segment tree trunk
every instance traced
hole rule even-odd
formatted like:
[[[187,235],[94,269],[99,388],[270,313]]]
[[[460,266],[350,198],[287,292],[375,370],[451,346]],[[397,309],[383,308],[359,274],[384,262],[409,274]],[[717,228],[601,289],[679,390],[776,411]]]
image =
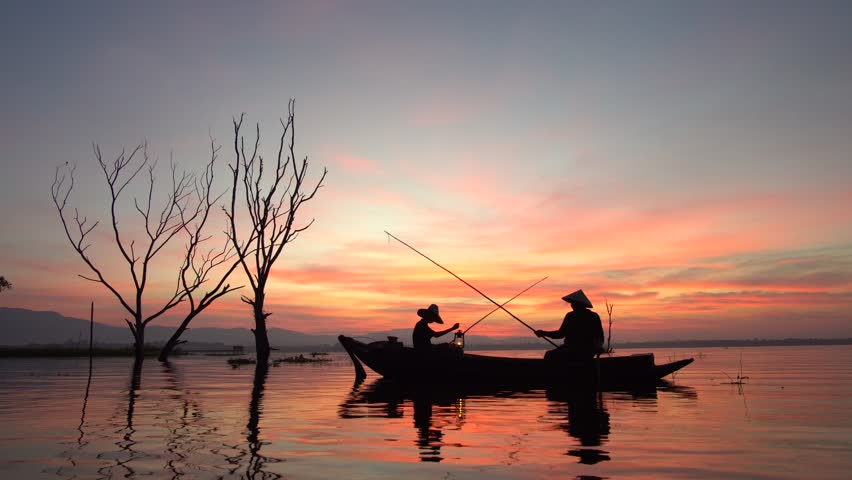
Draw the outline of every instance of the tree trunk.
[[[145,351],[144,346],[144,334],[145,324],[141,322],[137,322],[135,326],[134,337],[135,342],[134,344],[135,362],[141,365],[144,360]]]
[[[267,333],[266,320],[269,314],[263,312],[264,296],[263,291],[255,294],[255,300],[253,304],[253,310],[255,321],[255,329],[252,330],[255,337],[256,352],[258,365],[263,364],[267,364],[269,360],[271,350]]]
[[[270,346],[264,320],[263,322],[263,326],[258,326],[253,332],[255,336],[255,340],[257,355],[257,363],[268,363],[271,352]]]
[[[255,337],[255,341],[257,356],[257,360],[258,364],[264,363],[268,363],[271,351],[266,326],[265,317],[257,318],[256,316],[256,327],[253,331]]]
[[[158,357],[158,361],[163,362],[163,363],[168,362],[168,358],[171,353],[176,346],[186,342],[179,339],[185,328],[179,328],[172,336],[162,348]]]
[[[181,324],[176,330],[161,350],[158,359],[161,362],[168,362],[168,357],[176,346],[186,342],[179,339],[188,328],[188,326],[194,317],[194,315],[191,316],[187,316]]]

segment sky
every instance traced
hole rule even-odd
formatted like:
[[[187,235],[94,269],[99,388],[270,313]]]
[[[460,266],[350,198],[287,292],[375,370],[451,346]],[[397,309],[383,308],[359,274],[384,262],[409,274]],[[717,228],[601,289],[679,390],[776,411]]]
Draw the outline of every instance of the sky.
[[[71,205],[100,226],[92,235],[91,256],[124,293],[130,279],[110,236],[106,184],[93,155],[93,142],[109,160],[145,140],[157,165],[157,179],[165,181],[170,158],[185,170],[199,172],[210,158],[210,139],[222,147],[217,172],[220,189],[233,155],[233,118],[245,112],[248,131],[260,124],[262,154],[272,159],[289,98],[296,99],[296,155],[308,157],[310,178],[316,181],[324,167],[329,172],[316,197],[299,211],[297,223],[314,222],[276,262],[267,296],[270,326],[321,334],[357,334],[413,326],[417,309],[437,303],[446,322],[469,326],[492,309],[488,300],[386,235],[390,231],[501,303],[546,275],[547,279],[507,307],[534,328],[556,329],[569,306],[559,298],[582,287],[607,325],[606,301],[612,304],[613,341],[852,336],[852,35],[850,2],[511,2],[489,1],[441,2],[89,2],[5,1],[0,19],[0,112],[0,273],[15,286],[0,295],[0,306],[52,311],[87,319],[91,301],[98,321],[121,326],[126,315],[105,288],[78,277],[90,273],[67,241],[49,192],[57,166],[77,166]],[[183,238],[179,237],[156,261],[144,309],[157,309],[174,286]],[[245,289],[224,297],[192,325],[252,327],[250,310],[238,297]],[[529,335],[528,330],[503,312],[491,316],[468,334]],[[131,200],[144,190],[130,190],[119,221],[129,235],[141,233]],[[174,325],[186,308],[180,307],[153,324]],[[210,242],[222,241],[222,226],[216,223]],[[239,272],[230,283],[247,284]]]

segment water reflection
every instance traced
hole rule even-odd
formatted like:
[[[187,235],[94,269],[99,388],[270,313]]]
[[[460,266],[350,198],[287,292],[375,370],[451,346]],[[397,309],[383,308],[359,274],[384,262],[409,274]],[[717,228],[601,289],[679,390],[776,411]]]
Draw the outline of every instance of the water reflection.
[[[260,438],[260,424],[264,393],[269,370],[269,365],[263,362],[257,362],[255,370],[247,426],[247,440],[250,454],[246,473],[247,479],[278,479],[283,477],[279,474],[263,470],[267,463],[273,463],[278,460],[261,455],[261,449],[264,443]]]
[[[84,396],[81,409],[80,422],[77,429],[79,433],[77,440],[78,449],[82,449],[86,444],[84,440],[85,433],[84,428],[86,416],[86,412],[91,388],[93,372],[93,360],[90,355],[89,362],[87,381]]]
[[[78,434],[74,445],[61,452],[61,456],[69,463],[70,467],[61,466],[55,470],[47,469],[42,470],[45,473],[51,473],[63,478],[67,475],[71,478],[77,477],[72,473],[78,466],[77,456],[85,449],[89,442],[86,438],[86,433],[85,429],[86,423],[86,414],[92,382],[93,370],[93,364],[90,356],[87,380],[80,412],[80,421],[76,429]],[[65,472],[70,471],[70,473]]]
[[[276,479],[282,476],[265,470],[266,464],[277,461],[260,454],[261,448],[265,443],[261,439],[262,406],[269,368],[261,366],[255,369],[245,428],[243,432],[245,443],[227,444],[220,440],[230,436],[225,432],[221,432],[216,419],[209,419],[207,414],[191,391],[184,387],[177,365],[167,362],[162,364],[162,371],[167,390],[173,393],[166,398],[179,404],[160,405],[156,410],[162,412],[164,425],[168,431],[166,438],[166,469],[172,473],[171,479],[191,478],[200,471],[213,467],[227,472],[227,476],[237,476],[250,479]],[[217,465],[203,465],[199,460],[210,456],[222,458]]]
[[[500,386],[457,386],[447,387],[432,385],[420,385],[397,382],[382,378],[363,386],[357,381],[350,394],[339,407],[338,414],[341,419],[350,419],[370,417],[404,418],[404,406],[408,403],[413,410],[413,425],[416,435],[414,443],[421,462],[441,462],[444,458],[441,448],[447,445],[444,439],[445,429],[460,430],[464,426],[467,415],[467,399],[471,397],[501,397],[530,390],[523,388],[507,388]]]
[[[656,411],[658,388],[669,396],[694,399],[696,394],[694,389],[664,383],[641,390],[608,392],[545,388],[537,386],[485,386],[481,385],[455,386],[417,385],[380,378],[367,384],[356,382],[346,399],[339,405],[338,415],[342,420],[375,417],[394,419],[404,418],[408,407],[415,433],[414,442],[420,462],[440,462],[446,458],[446,447],[461,447],[445,441],[447,430],[462,430],[470,414],[482,413],[477,417],[475,430],[480,430],[486,422],[493,422],[498,430],[504,428],[506,422],[523,421],[531,415],[538,418],[538,424],[565,432],[571,440],[562,454],[577,458],[578,463],[592,465],[611,460],[611,453],[606,447],[612,428],[611,415],[606,402],[628,402],[643,410]],[[523,439],[526,432],[516,438],[518,444],[508,451],[508,464],[517,463],[516,457],[529,454]],[[522,397],[524,406],[532,411],[520,411],[515,399]],[[492,417],[497,411],[510,415],[503,419]],[[473,404],[486,412],[468,411]]]
[[[103,452],[98,454],[96,458],[103,460],[112,460],[113,463],[99,468],[98,473],[106,477],[122,476],[126,478],[133,478],[136,474],[130,462],[145,455],[143,452],[138,451],[134,448],[137,442],[134,437],[136,430],[134,426],[134,416],[139,390],[142,384],[142,362],[137,360],[133,363],[127,389],[127,406],[124,414],[116,414],[123,418],[123,423],[116,433],[120,435],[120,439],[113,444],[118,448],[118,452]]]
[[[848,467],[852,373],[852,348],[839,349],[760,350],[765,357],[748,372],[758,380],[740,387],[720,384],[719,371],[737,364],[739,353],[719,350],[678,377],[680,385],[664,384],[649,392],[605,392],[597,398],[567,396],[540,388],[524,392],[455,392],[425,396],[398,388],[390,391],[371,377],[352,391],[353,375],[349,363],[331,364],[319,369],[307,366],[270,369],[266,378],[252,367],[232,370],[221,357],[177,357],[169,367],[148,361],[140,379],[133,378],[132,359],[96,358],[88,399],[85,394],[88,381],[85,359],[7,359],[0,362],[0,445],[2,478],[208,478],[263,478],[269,472],[306,480],[326,478],[475,478],[574,478],[580,475],[619,478],[676,478],[767,477],[766,472],[778,472],[779,457],[789,478],[845,478]],[[127,441],[134,455],[117,445]],[[420,463],[427,458],[441,463]],[[277,463],[259,457],[281,459]]]
[[[697,390],[693,387],[678,385],[672,382],[666,381],[660,381],[657,386],[656,391],[665,392],[667,395],[682,399],[691,400],[698,399]]]
[[[161,373],[165,384],[164,389],[165,393],[156,409],[156,418],[166,431],[165,438],[165,469],[171,473],[170,479],[177,479],[205,468],[194,455],[209,447],[213,453],[219,451],[218,442],[218,427],[208,419],[207,414],[194,394],[185,387],[181,370],[172,362],[160,363]]]
[[[610,433],[610,415],[605,406],[602,393],[591,390],[582,391],[570,390],[562,391],[548,389],[547,393],[548,405],[548,414],[561,420],[556,425],[570,436],[577,440],[579,448],[570,448],[565,454],[579,458],[579,463],[592,464],[611,460],[608,451],[598,448],[605,444]]]
[[[269,369],[261,366],[254,371],[251,393],[239,411],[247,413],[233,419],[240,424],[215,408],[204,408],[204,397],[187,386],[179,365],[172,363],[152,364],[145,372],[144,389],[142,365],[134,364],[120,394],[109,400],[94,394],[98,390],[88,378],[79,415],[75,438],[60,455],[65,461],[65,465],[41,471],[62,478],[185,478],[221,478],[280,479],[283,475],[270,471],[269,466],[279,460],[263,454],[261,449],[269,443],[262,436],[264,396]],[[110,412],[99,422],[86,417],[98,414],[98,407],[107,407]],[[203,389],[207,383],[195,384]]]
[[[441,450],[444,435],[443,429],[449,426],[460,428],[464,424],[465,414],[465,400],[463,396],[456,398],[437,396],[433,392],[420,390],[414,393],[412,397],[413,411],[413,421],[417,434],[415,443],[419,451],[421,461],[428,462],[442,462]],[[433,411],[436,407],[439,414],[433,417]]]

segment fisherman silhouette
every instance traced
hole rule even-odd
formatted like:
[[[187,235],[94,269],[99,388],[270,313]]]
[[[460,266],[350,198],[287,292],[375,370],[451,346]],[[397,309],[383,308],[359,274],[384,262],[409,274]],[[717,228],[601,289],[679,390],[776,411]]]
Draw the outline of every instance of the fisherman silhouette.
[[[604,333],[599,315],[590,309],[594,307],[582,290],[578,290],[561,298],[565,301],[570,303],[572,310],[566,314],[559,329],[552,331],[536,330],[535,334],[539,337],[553,338],[555,339],[564,338],[564,345],[549,351],[545,354],[545,359],[560,359],[580,361],[591,360],[594,356],[603,352]]]
[[[429,352],[432,348],[431,339],[440,337],[459,328],[459,324],[456,323],[448,329],[439,331],[432,330],[428,323],[435,323],[442,324],[444,323],[439,313],[439,306],[432,304],[424,309],[419,309],[416,314],[421,318],[416,324],[413,331],[412,338],[414,349],[420,352]]]

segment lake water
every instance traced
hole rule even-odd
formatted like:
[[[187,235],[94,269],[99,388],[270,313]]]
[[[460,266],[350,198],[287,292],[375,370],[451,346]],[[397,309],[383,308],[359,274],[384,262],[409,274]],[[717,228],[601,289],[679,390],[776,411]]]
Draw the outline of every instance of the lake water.
[[[87,395],[88,359],[0,359],[0,476],[5,479],[32,478],[88,479],[103,478],[212,478],[366,479],[381,478],[490,479],[548,478],[847,479],[852,468],[852,346],[777,347],[653,350],[659,362],[691,356],[697,361],[676,375],[673,384],[642,392],[609,392],[587,395],[555,395],[546,391],[501,391],[411,392],[379,380],[371,371],[366,381],[353,389],[354,373],[346,353],[333,353],[328,364],[282,364],[256,379],[253,366],[232,369],[223,357],[177,357],[168,367],[148,358],[140,378],[134,378],[131,359],[97,357]],[[499,352],[503,355],[536,356],[542,352]],[[743,385],[730,384],[739,375],[748,376]]]

